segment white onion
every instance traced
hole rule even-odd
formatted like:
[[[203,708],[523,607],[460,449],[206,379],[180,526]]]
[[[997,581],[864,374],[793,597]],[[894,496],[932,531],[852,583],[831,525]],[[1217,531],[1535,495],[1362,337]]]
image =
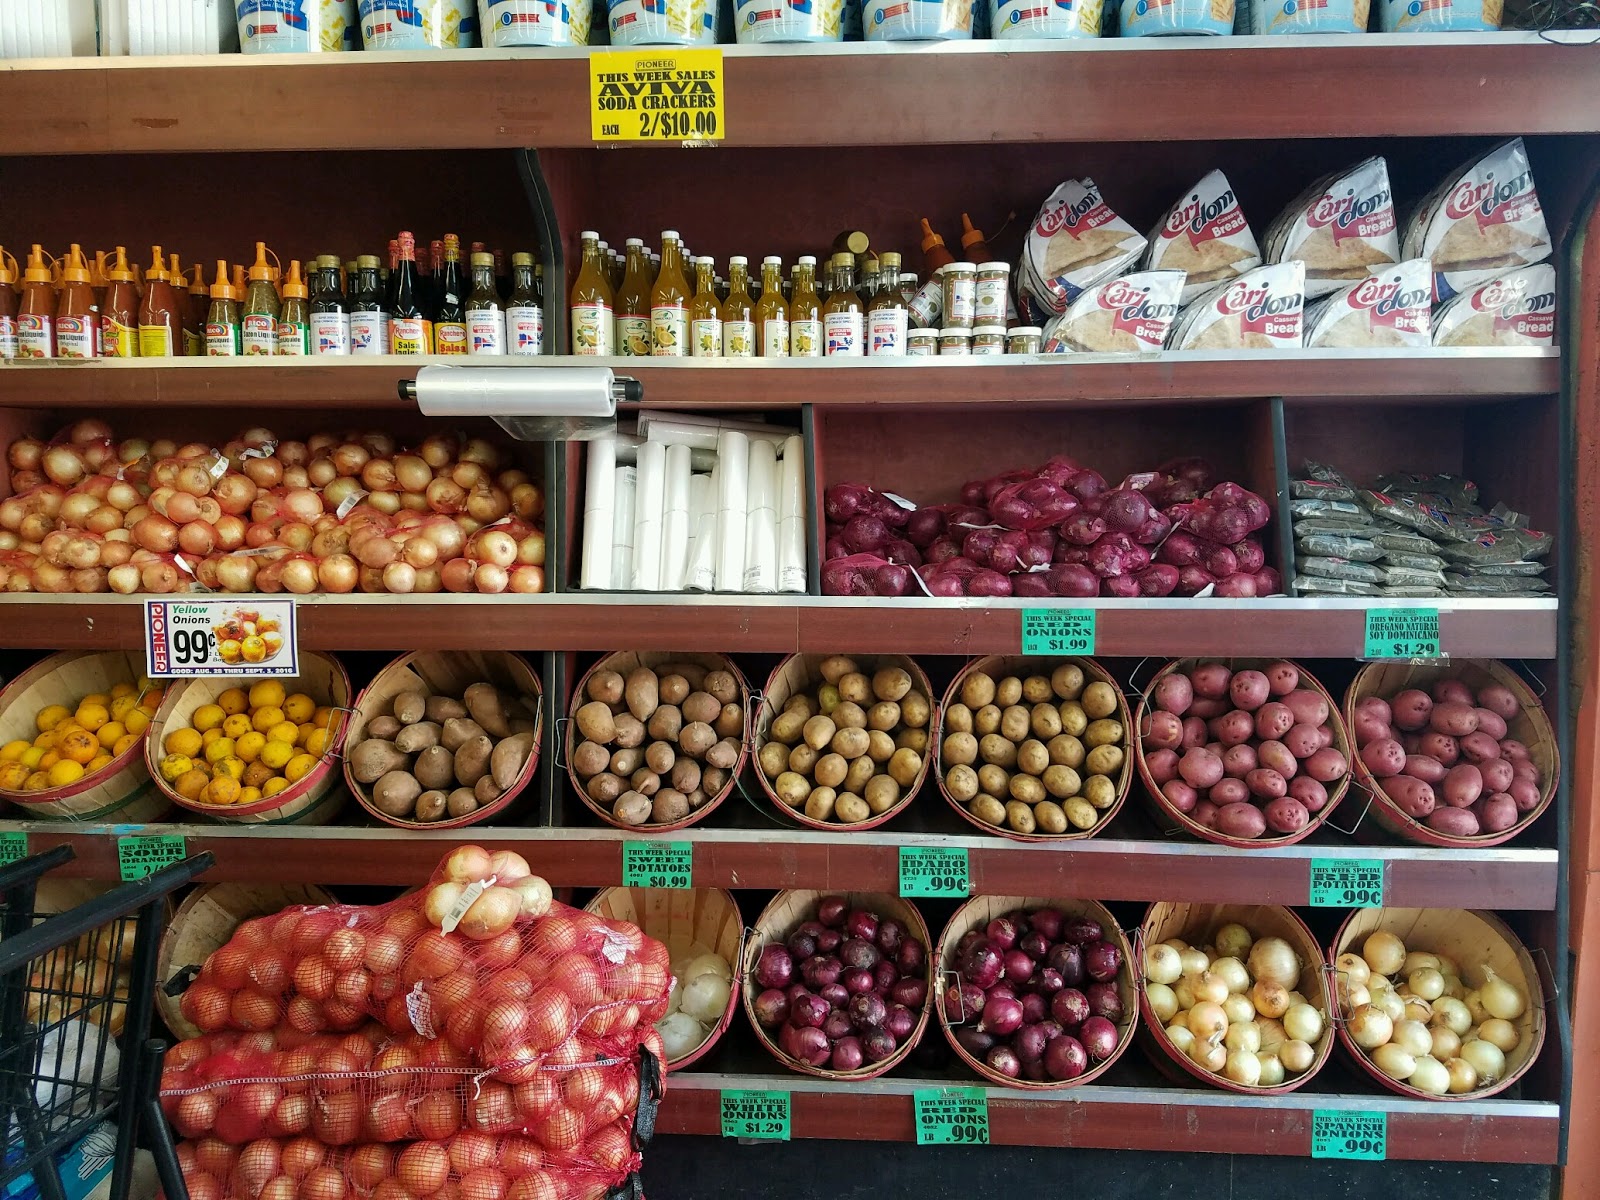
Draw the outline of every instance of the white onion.
[[[1161,944],[1172,948],[1177,951],[1181,952],[1190,948],[1187,942],[1180,938],[1170,938],[1164,940]]]
[[[1449,1090],[1451,1094],[1462,1094],[1473,1091],[1478,1085],[1479,1081],[1477,1072],[1471,1064],[1458,1056],[1450,1059],[1445,1063],[1449,1076]]]
[[[1462,999],[1468,1010],[1472,1023],[1477,1024],[1485,1020],[1490,1019],[1491,1015],[1483,1006],[1480,992],[1477,988],[1466,992]]]
[[[1225,980],[1209,970],[1191,978],[1190,989],[1197,1001],[1220,1004],[1231,992]]]
[[[1460,972],[1459,966],[1454,959],[1444,954],[1437,953],[1433,956],[1437,959],[1437,968],[1446,976],[1459,976]]]
[[[1314,1044],[1321,1038],[1323,1030],[1323,1018],[1320,1012],[1308,1004],[1299,1004],[1290,1008],[1283,1017],[1284,1028],[1289,1038]]]
[[[1214,939],[1218,953],[1223,956],[1239,959],[1247,955],[1254,939],[1247,928],[1237,923],[1228,923],[1219,928]]]
[[[1290,1006],[1288,991],[1282,986],[1270,981],[1258,979],[1248,995],[1260,1015],[1276,1018],[1281,1018]]]
[[[1500,977],[1489,967],[1484,966],[1485,982],[1478,988],[1481,1003],[1490,1016],[1504,1020],[1514,1020],[1522,1015],[1526,1007],[1526,1001],[1522,993],[1513,985]]]
[[[1174,988],[1174,995],[1178,1002],[1179,1009],[1185,1011],[1193,1007],[1197,1001],[1188,977],[1182,977]]]
[[[1430,1053],[1443,1063],[1457,1056],[1461,1045],[1461,1038],[1447,1026],[1436,1025],[1430,1027],[1431,1039]]]
[[[1410,951],[1406,955],[1399,973],[1409,976],[1415,971],[1422,969],[1439,969],[1440,962],[1439,957],[1429,952],[1415,951]]]
[[[1372,996],[1364,984],[1347,984],[1341,979],[1337,993],[1340,1008],[1348,1012],[1370,1002]]]
[[[1274,1087],[1283,1083],[1286,1074],[1285,1069],[1278,1055],[1262,1053],[1257,1055],[1259,1066],[1259,1086],[1266,1087]]]
[[[1379,930],[1369,935],[1362,949],[1362,956],[1374,972],[1386,975],[1393,975],[1401,970],[1405,961],[1406,949],[1400,938],[1384,930]]]
[[[1368,1004],[1354,1011],[1347,1021],[1347,1029],[1352,1039],[1360,1046],[1367,1049],[1374,1049],[1389,1042],[1394,1024],[1390,1016],[1375,1004]]]
[[[1255,1023],[1260,1030],[1261,1052],[1266,1053],[1274,1053],[1288,1038],[1281,1021],[1271,1018],[1258,1017]]]
[[[1247,1050],[1238,1050],[1225,1056],[1224,1074],[1231,1081],[1240,1085],[1254,1087],[1260,1083],[1260,1063],[1255,1053]]]
[[[1227,1017],[1220,1005],[1212,1002],[1199,1002],[1188,1011],[1187,1025],[1197,1038],[1205,1038],[1224,1033],[1228,1025]]]
[[[1343,977],[1351,984],[1366,984],[1372,972],[1365,960],[1358,955],[1348,952],[1338,956],[1334,964],[1335,972]]]
[[[730,991],[729,981],[716,972],[706,972],[690,980],[683,988],[681,1009],[684,1014],[700,1022],[711,1023],[719,1020],[726,1008]]]
[[[1405,1019],[1419,1021],[1426,1024],[1432,1020],[1432,1006],[1429,1002],[1409,993],[1398,993],[1405,1006]]]
[[[1310,1044],[1302,1040],[1292,1039],[1285,1042],[1276,1050],[1286,1072],[1291,1075],[1299,1075],[1308,1070],[1315,1060],[1316,1052]]]
[[[1430,1002],[1442,996],[1444,991],[1444,977],[1436,968],[1423,966],[1408,973],[1407,982],[1410,991],[1417,996]]]
[[[1264,937],[1254,942],[1249,953],[1247,966],[1250,974],[1258,985],[1263,981],[1277,984],[1286,990],[1295,988],[1299,980],[1301,967],[1293,948],[1286,940],[1276,937]]]
[[[1402,1020],[1394,1024],[1390,1042],[1415,1057],[1425,1055],[1431,1052],[1432,1037],[1425,1025],[1418,1021],[1410,1020]]]
[[[1192,974],[1197,975],[1206,971],[1210,964],[1208,956],[1198,949],[1185,949],[1180,951],[1180,958],[1184,975]]]
[[[1164,1030],[1173,1045],[1180,1053],[1187,1054],[1195,1039],[1192,1033],[1183,1022],[1185,1016],[1181,1016]]]
[[[1224,1011],[1231,1025],[1243,1022],[1251,1022],[1256,1015],[1254,1006],[1248,996],[1237,994],[1229,994],[1222,1003]]]
[[[1178,951],[1164,944],[1158,944],[1147,947],[1144,957],[1145,979],[1151,983],[1170,986],[1178,981],[1183,973],[1182,959]]]
[[[1163,983],[1147,983],[1145,991],[1146,997],[1158,1021],[1165,1025],[1171,1021],[1178,1011],[1178,1004],[1176,996],[1171,987]]]
[[[1242,993],[1248,990],[1252,981],[1244,963],[1236,957],[1229,956],[1218,959],[1211,964],[1210,973],[1222,979],[1229,993]]]
[[[703,951],[694,956],[685,966],[684,977],[687,983],[692,983],[702,975],[713,974],[726,981],[731,979],[731,967],[723,957],[711,951]]]
[[[705,1040],[707,1032],[697,1020],[682,1012],[666,1015],[655,1027],[661,1038],[664,1049],[669,1060],[679,1058],[693,1051]]]
[[[1495,1046],[1504,1052],[1508,1052],[1516,1047],[1520,1039],[1518,1032],[1510,1022],[1500,1018],[1492,1018],[1481,1023],[1478,1030],[1478,1038]]]
[[[1261,1050],[1261,1029],[1254,1021],[1245,1021],[1229,1025],[1224,1038],[1224,1044],[1229,1051],[1247,1051],[1253,1054]]]
[[[1374,1051],[1372,1057],[1379,1070],[1395,1080],[1405,1080],[1414,1072],[1417,1058],[1396,1044],[1389,1043],[1378,1047]]]
[[[1197,1037],[1187,1051],[1191,1060],[1213,1073],[1221,1072],[1227,1061],[1228,1054],[1219,1037],[1214,1039]]]
[[[1373,996],[1372,1004],[1387,1014],[1393,1022],[1405,1019],[1405,1002],[1394,990],[1387,990]]]
[[[1414,1069],[1406,1081],[1411,1087],[1432,1095],[1443,1095],[1449,1090],[1450,1073],[1444,1064],[1429,1054],[1417,1058]]]
[[[1505,1054],[1496,1046],[1484,1040],[1475,1038],[1464,1042],[1458,1055],[1476,1070],[1481,1085],[1491,1083],[1500,1078],[1505,1072]]]

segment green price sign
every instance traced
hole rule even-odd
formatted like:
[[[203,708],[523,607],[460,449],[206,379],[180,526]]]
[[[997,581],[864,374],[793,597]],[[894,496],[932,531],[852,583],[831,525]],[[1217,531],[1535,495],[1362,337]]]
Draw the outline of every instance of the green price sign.
[[[125,882],[142,879],[166,866],[183,861],[186,856],[185,838],[180,835],[119,836],[117,843],[120,878]]]
[[[1435,608],[1373,608],[1366,611],[1364,649],[1362,657],[1366,659],[1436,659],[1446,657],[1441,650],[1439,627],[1439,611]]]
[[[28,856],[27,834],[19,832],[0,833],[0,867],[10,865]]]
[[[964,848],[922,847],[901,847],[899,854],[899,894],[903,897],[964,897],[969,894],[970,886],[968,851]]]
[[[1380,1111],[1350,1111],[1313,1109],[1311,1157],[1383,1161],[1386,1157],[1387,1114]]]
[[[623,845],[623,886],[633,887],[689,889],[692,885],[693,843],[685,841],[625,841]]]
[[[1096,639],[1096,613],[1094,609],[1072,608],[1028,608],[1021,612],[1021,651],[1026,655],[1068,654],[1073,655],[1094,655]]]
[[[723,1090],[720,1095],[721,1131],[723,1137],[786,1141],[790,1139],[790,1093],[785,1091],[751,1090]]]
[[[986,1095],[981,1087],[949,1087],[914,1090],[913,1095],[917,1144],[922,1145],[945,1144],[988,1144],[990,1139]]]
[[[1384,860],[1376,859],[1311,859],[1309,878],[1309,906],[1382,907],[1384,903],[1386,876]]]

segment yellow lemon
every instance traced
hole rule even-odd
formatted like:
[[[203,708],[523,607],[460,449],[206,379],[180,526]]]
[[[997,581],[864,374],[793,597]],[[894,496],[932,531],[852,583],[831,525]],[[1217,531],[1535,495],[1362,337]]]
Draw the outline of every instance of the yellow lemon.
[[[101,704],[91,704],[86,702],[80,705],[75,715],[75,719],[79,725],[90,732],[94,732],[111,720],[111,716],[107,707]]]
[[[178,794],[186,799],[193,800],[199,800],[209,782],[208,776],[200,770],[191,770],[178,778],[173,785]]]
[[[170,755],[183,755],[191,758],[199,754],[203,745],[201,735],[195,730],[186,728],[171,731],[163,740],[163,750]]]
[[[216,775],[204,789],[203,798],[208,803],[223,805],[232,804],[238,801],[242,789],[236,779],[226,775]]]
[[[305,745],[307,740],[313,733],[318,731],[318,727],[312,722],[308,721],[298,726],[298,742],[301,746]]]
[[[252,708],[274,707],[280,709],[286,698],[285,689],[281,682],[274,680],[265,680],[253,684],[249,691],[249,701]]]
[[[291,722],[285,721],[271,727],[266,732],[268,740],[283,742],[291,746],[297,745],[300,739],[300,728]]]
[[[220,739],[226,736],[219,725],[205,731],[201,736],[202,746],[208,746]]]
[[[276,772],[261,762],[257,761],[247,764],[241,778],[246,787],[261,788],[269,780],[275,776]]]
[[[250,731],[236,738],[234,753],[247,764],[255,761],[268,740],[267,736],[257,731]]]
[[[62,758],[82,764],[91,761],[101,751],[101,746],[95,734],[81,728],[68,731],[58,742],[58,752]]]
[[[274,771],[282,770],[295,755],[293,746],[284,742],[268,740],[260,751],[258,761]]]
[[[113,756],[120,756],[136,746],[140,740],[138,734],[130,733],[125,733],[111,748]]]
[[[240,688],[229,688],[219,695],[216,702],[229,715],[243,714],[249,708],[249,701],[246,692]]]
[[[263,798],[271,797],[280,793],[289,786],[288,781],[283,776],[274,776],[261,787],[261,794]]]
[[[48,784],[53,787],[60,787],[68,785],[77,781],[85,775],[85,764],[68,759],[62,759],[49,768],[47,772]]]
[[[306,752],[319,759],[324,756],[331,738],[331,732],[323,729],[314,729],[305,736],[303,745]]]
[[[91,693],[81,698],[79,702],[80,706],[87,705],[91,705],[108,706],[112,697],[107,693]]]
[[[292,758],[285,766],[284,773],[288,780],[292,782],[298,782],[316,766],[317,760],[310,755],[301,753]]]
[[[57,750],[51,750],[46,752],[39,762],[39,769],[47,771],[57,763],[62,760],[62,756]]]
[[[47,750],[53,747],[57,736],[54,730],[41,733],[34,739],[32,745],[43,750]]]
[[[192,715],[192,725],[203,732],[221,725],[227,715],[218,704],[205,704],[196,709]]]
[[[312,723],[320,727],[326,728],[330,727],[336,718],[336,711],[330,706],[323,705],[317,708],[311,718]]]
[[[262,798],[259,788],[245,786],[241,788],[238,798],[236,803],[243,805],[252,804]]]
[[[245,762],[236,756],[231,755],[217,761],[213,766],[213,778],[225,775],[236,780],[240,780],[246,768]]]
[[[204,747],[204,754],[206,761],[214,764],[224,758],[234,755],[235,742],[232,738],[222,736],[212,741]]]
[[[312,719],[317,707],[315,701],[309,696],[303,693],[297,693],[287,697],[282,706],[287,719],[298,724],[304,723]]]
[[[116,684],[110,689],[109,695],[114,700],[124,697],[136,695],[136,689],[133,683],[124,681]]]
[[[128,733],[137,735],[144,733],[150,724],[151,714],[140,708],[134,708],[127,713],[122,721]]]
[[[114,697],[109,709],[113,720],[121,721],[129,711],[137,707],[138,699],[132,693]]]
[[[255,729],[264,733],[284,722],[284,715],[282,709],[277,706],[262,706],[254,709],[251,714],[252,724]]]
[[[29,775],[23,784],[23,790],[30,791],[42,790],[49,785],[47,773],[41,770],[36,770]]]
[[[85,770],[87,774],[92,774],[102,769],[110,764],[113,760],[111,754],[103,752],[94,758],[86,765]]]
[[[162,778],[168,782],[174,782],[193,768],[192,759],[187,755],[169,752],[160,762],[158,768]]]
[[[18,761],[30,770],[36,769],[46,752],[44,748],[37,746],[30,746],[22,755]]]
[[[252,730],[251,717],[244,713],[229,715],[222,724],[222,728],[226,736],[236,739]]]
[[[31,744],[26,740],[19,739],[5,744],[0,750],[0,764],[18,762]]]
[[[20,790],[30,773],[30,768],[19,761],[9,761],[0,765],[0,789],[11,791]]]
[[[63,720],[71,715],[70,711],[64,705],[50,705],[40,710],[36,717],[37,728],[42,732],[50,731]]]
[[[120,721],[112,720],[101,726],[97,734],[100,744],[107,748],[114,746],[126,733],[126,729]]]

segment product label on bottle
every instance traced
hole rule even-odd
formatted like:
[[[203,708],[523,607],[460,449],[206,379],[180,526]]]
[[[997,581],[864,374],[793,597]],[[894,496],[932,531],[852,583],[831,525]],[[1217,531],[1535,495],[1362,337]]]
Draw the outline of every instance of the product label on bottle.
[[[795,357],[820,357],[823,353],[821,322],[813,318],[807,318],[790,321],[790,334],[791,354]]]
[[[722,322],[717,319],[698,319],[692,322],[692,357],[720,357],[722,352]]]
[[[170,329],[165,326],[151,326],[141,325],[138,330],[139,357],[163,357],[174,356],[174,347]]]
[[[56,319],[55,327],[58,357],[66,359],[89,359],[95,357],[95,342],[92,319],[85,316],[63,316]]]
[[[309,325],[281,321],[278,326],[277,344],[276,351],[279,356],[307,356],[310,352]]]
[[[761,356],[773,358],[790,356],[790,331],[788,319],[764,319],[761,329]]]
[[[723,352],[725,357],[742,358],[754,357],[756,351],[754,322],[747,320],[723,321]]]
[[[311,318],[310,333],[312,353],[316,355],[329,355],[344,356],[350,354],[350,316],[342,312],[314,313]]]
[[[40,359],[53,357],[54,347],[52,318],[46,315],[28,314],[17,317],[18,343],[18,357]]]
[[[418,355],[427,353],[429,348],[429,337],[428,322],[421,318],[396,316],[390,319],[390,353],[398,355]]]
[[[909,303],[910,316],[917,325],[924,328],[940,328],[943,309],[943,284],[937,277],[924,282]]]
[[[15,318],[7,316],[0,316],[0,358],[13,358],[18,356],[18,338]]]
[[[480,309],[468,313],[469,352],[474,355],[503,356],[506,352],[504,315],[497,309]]]
[[[137,328],[121,324],[111,316],[102,316],[101,321],[102,356],[110,358],[127,358],[136,357],[139,352]]]
[[[907,324],[907,310],[900,308],[874,310],[869,315],[869,323],[867,353],[874,356],[898,356],[906,354]]]
[[[184,356],[203,356],[204,352],[203,348],[204,344],[203,333],[185,328],[182,332],[182,341],[184,348]]]
[[[519,356],[536,356],[542,354],[544,326],[542,309],[537,306],[517,306],[508,309],[506,313],[507,336],[509,353]]]
[[[858,311],[827,313],[824,319],[827,356],[862,356],[864,352],[863,343],[863,314]]]
[[[382,311],[370,310],[350,314],[350,351],[351,355],[378,356],[388,352]]]
[[[240,352],[239,337],[239,326],[220,323],[208,323],[205,328],[206,356],[223,357],[238,356]]]
[[[963,273],[958,274],[947,271],[944,278],[944,306],[946,310],[944,318],[945,327],[970,328],[975,321],[976,297],[975,282],[971,275]]]
[[[997,274],[979,276],[975,286],[975,324],[1004,324],[1009,274]]]
[[[656,356],[681,357],[687,355],[687,309],[681,305],[653,306],[651,313],[652,354]]]
[[[467,326],[462,322],[441,322],[433,324],[434,352],[441,355],[456,355],[463,356],[469,354],[469,342]]]
[[[278,327],[275,319],[265,314],[247,314],[243,317],[241,329],[243,352],[245,356],[271,356],[277,352],[277,335]],[[141,346],[143,335],[143,327],[141,327]]]
[[[622,356],[647,356],[651,354],[651,323],[648,317],[637,315],[618,315],[615,319],[615,331],[616,353]]]
[[[612,316],[609,307],[603,304],[572,305],[571,312],[571,327],[572,351],[575,355],[604,356],[612,353]]]

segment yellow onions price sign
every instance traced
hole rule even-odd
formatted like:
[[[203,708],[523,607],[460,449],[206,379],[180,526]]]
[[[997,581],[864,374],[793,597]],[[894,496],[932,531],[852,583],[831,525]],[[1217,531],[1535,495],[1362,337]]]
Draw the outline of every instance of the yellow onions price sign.
[[[221,676],[298,676],[299,670],[294,601],[285,600],[245,600],[236,597],[212,600],[146,601],[145,608],[146,674],[152,678],[175,678]]]
[[[596,142],[653,141],[678,143],[723,140],[725,128],[723,55],[718,48],[659,49],[593,52],[589,55],[592,137]]]

